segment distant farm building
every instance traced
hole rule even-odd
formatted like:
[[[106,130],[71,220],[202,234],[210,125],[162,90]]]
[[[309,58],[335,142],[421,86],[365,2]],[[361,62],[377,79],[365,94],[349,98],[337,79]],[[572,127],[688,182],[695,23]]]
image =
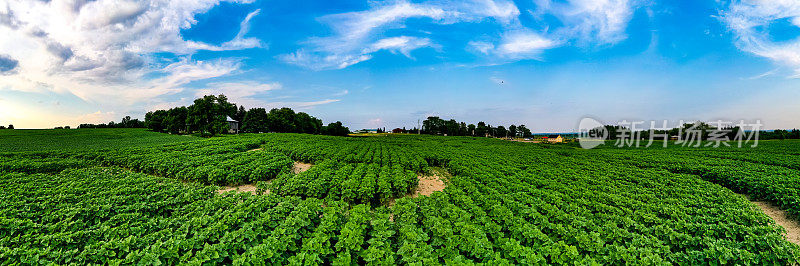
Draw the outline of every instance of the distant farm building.
[[[362,129],[355,132],[356,133],[362,134],[365,133],[378,133],[378,129]]]
[[[562,136],[560,135],[548,135],[550,136],[543,137],[544,141],[550,142],[553,143],[562,143],[564,140]]]
[[[392,133],[396,133],[395,134],[399,133],[403,133],[403,129],[399,128],[396,128],[392,130]]]
[[[226,116],[226,122],[228,123],[229,129],[229,133],[234,133],[234,134],[239,132],[239,122],[233,119],[228,116]]]

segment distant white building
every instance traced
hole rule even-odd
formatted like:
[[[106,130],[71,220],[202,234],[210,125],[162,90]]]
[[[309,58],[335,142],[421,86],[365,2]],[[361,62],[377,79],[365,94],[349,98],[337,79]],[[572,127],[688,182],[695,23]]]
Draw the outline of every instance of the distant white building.
[[[228,123],[229,127],[229,133],[235,134],[239,132],[239,121],[237,121],[233,119],[228,116],[226,116],[226,122]]]

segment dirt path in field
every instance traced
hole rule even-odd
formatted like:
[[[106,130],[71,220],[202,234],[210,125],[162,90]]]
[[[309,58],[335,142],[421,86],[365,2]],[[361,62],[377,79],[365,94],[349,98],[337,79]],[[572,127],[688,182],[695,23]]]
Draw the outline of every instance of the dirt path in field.
[[[244,185],[234,186],[224,186],[220,188],[222,189],[217,190],[217,194],[222,194],[231,191],[235,191],[238,193],[249,193],[254,195],[258,194],[258,188],[254,185],[256,184],[242,184]],[[268,189],[259,195],[265,195],[270,194],[270,192]],[[266,181],[268,183],[272,181]]]
[[[241,193],[244,192],[254,194],[256,194],[257,190],[256,186],[252,184],[244,184],[246,185],[234,186],[225,186],[221,188],[221,189],[217,191],[220,194],[225,193],[231,191],[236,191]]]
[[[248,152],[257,151],[259,151],[263,149],[261,148],[255,148],[257,149],[248,150]]]
[[[236,191],[239,193],[250,193],[254,195],[258,194],[258,188],[253,184],[244,184],[237,186],[224,186],[217,190],[217,194],[222,194],[231,191]],[[314,165],[300,162],[294,162],[292,169],[292,173],[297,174],[306,171]],[[262,195],[270,194],[270,190],[266,190]],[[251,150],[249,151],[261,150],[261,148],[257,149]]]
[[[422,175],[418,176],[418,185],[415,191],[410,195],[412,198],[422,196],[428,196],[437,191],[443,191],[446,187],[443,179],[440,175],[440,173],[434,172],[429,175]]]
[[[307,171],[314,165],[297,161],[293,164],[292,172],[295,174],[298,174]]]
[[[790,218],[787,213],[771,203],[766,201],[759,201],[749,200],[757,206],[766,214],[772,218],[775,222],[786,230],[786,234],[787,240],[793,243],[800,245],[800,223],[795,220]]]

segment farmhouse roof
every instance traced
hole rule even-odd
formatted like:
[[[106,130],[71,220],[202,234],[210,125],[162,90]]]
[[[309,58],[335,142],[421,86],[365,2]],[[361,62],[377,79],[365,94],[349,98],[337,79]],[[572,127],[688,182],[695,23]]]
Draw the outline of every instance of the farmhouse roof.
[[[235,120],[228,116],[226,116],[226,122],[239,122]]]

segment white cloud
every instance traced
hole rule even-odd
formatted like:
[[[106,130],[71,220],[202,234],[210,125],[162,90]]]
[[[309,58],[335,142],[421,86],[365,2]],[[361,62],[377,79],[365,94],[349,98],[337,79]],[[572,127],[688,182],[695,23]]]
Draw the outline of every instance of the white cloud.
[[[202,62],[190,59],[192,54],[199,50],[236,50],[263,46],[258,39],[246,37],[249,22],[260,10],[250,13],[242,22],[238,34],[231,40],[220,45],[215,45],[183,39],[181,31],[190,28],[197,23],[194,16],[208,11],[222,0],[173,1],[169,0],[153,0],[43,1],[11,0],[0,6],[0,35],[4,36],[0,41],[0,54],[7,54],[18,61],[14,74],[5,76],[0,82],[0,89],[6,89],[35,92],[52,92],[73,94],[87,101],[114,104],[129,104],[181,90],[182,85],[195,81],[230,74],[239,68],[238,60],[224,59]],[[156,53],[173,54],[176,59],[165,60],[154,55]],[[251,0],[240,1],[232,0],[227,2],[246,3]]]
[[[557,42],[546,38],[536,33],[525,31],[517,32],[510,33],[503,38],[503,42],[499,45],[497,51],[501,54],[513,57],[517,57],[536,56],[543,50],[551,48],[557,45]]]
[[[427,38],[420,38],[404,36],[394,37],[382,39],[372,44],[371,48],[364,51],[371,53],[377,51],[384,50],[388,50],[394,53],[399,52],[407,57],[411,58],[410,51],[423,47],[427,47],[431,46],[431,41]]]
[[[251,81],[245,81],[243,82],[210,83],[206,85],[206,89],[197,90],[195,96],[197,97],[201,97],[205,95],[214,95],[223,94],[227,96],[230,101],[248,107],[256,107],[265,105],[266,103],[253,97],[256,96],[264,96],[269,91],[281,89],[282,85],[276,82],[272,83],[259,83]]]
[[[473,22],[491,18],[503,24],[516,20],[519,12],[513,2],[505,0],[474,0],[472,1],[429,1],[421,3],[414,3],[407,1],[400,1],[388,3],[378,3],[369,10],[329,15],[321,17],[319,21],[330,26],[333,32],[332,36],[311,38],[304,45],[305,47],[293,53],[277,56],[282,60],[289,63],[313,69],[339,69],[371,59],[373,53],[383,50],[398,52],[410,58],[411,51],[424,47],[436,47],[430,39],[410,36],[379,36],[388,29],[405,28],[404,21],[411,18],[427,18],[430,23],[441,24],[450,24],[458,22]]]
[[[358,51],[352,51],[348,53],[330,53],[326,55],[322,55],[318,53],[313,53],[302,50],[290,54],[280,55],[278,58],[286,62],[306,67],[312,69],[322,70],[323,69],[340,69],[371,59],[373,53],[383,50],[389,51],[393,53],[399,53],[409,58],[413,58],[410,53],[414,50],[424,47],[439,47],[431,43],[431,39],[405,36],[400,36],[377,40],[377,41]]]
[[[368,126],[371,127],[379,127],[384,125],[384,121],[380,118],[373,118],[375,119],[370,119],[367,123]]]
[[[573,41],[581,45],[613,45],[627,38],[625,30],[640,0],[570,0],[562,3],[549,0],[537,0],[536,16],[553,15],[561,21],[551,30],[545,25],[543,30],[533,30],[523,25],[519,19],[520,11],[512,1],[502,0],[486,0],[456,1],[436,0],[412,2],[402,0],[393,2],[377,2],[368,10],[322,16],[319,21],[329,26],[333,34],[329,36],[311,38],[303,44],[303,48],[291,53],[278,56],[282,61],[316,70],[344,68],[371,59],[377,51],[386,50],[411,58],[411,51],[425,47],[439,47],[432,38],[436,33],[426,33],[429,37],[385,36],[390,29],[404,29],[406,20],[413,18],[433,24],[473,23],[491,21],[496,23],[501,33],[495,36],[481,35],[467,44],[467,48],[478,54],[487,56],[486,60],[492,64],[524,59],[538,59],[543,51]]]
[[[347,89],[343,90],[334,94],[333,96],[343,96],[349,94],[349,90],[345,90]]]
[[[495,61],[529,59],[539,59],[540,54],[545,50],[559,46],[560,42],[548,38],[526,29],[514,30],[506,32],[502,37],[500,41],[497,45],[488,42],[474,41],[469,43],[472,49],[486,55],[492,56]]]
[[[287,107],[297,110],[307,110],[312,109],[317,106],[322,105],[339,102],[339,99],[327,99],[323,100],[316,101],[284,102],[268,102],[258,106],[259,107],[264,107],[268,109],[274,108],[278,108]]]
[[[537,3],[538,7],[537,14],[543,14],[548,13],[557,17],[564,25],[556,30],[555,34],[560,36],[559,39],[574,39],[578,40],[580,44],[587,45],[591,44],[608,45],[613,45],[627,38],[625,31],[629,21],[632,18],[634,9],[637,5],[637,1],[633,0],[570,0],[565,3],[557,3],[550,0],[538,0]]]
[[[289,106],[294,106],[300,109],[306,109],[320,105],[338,102],[341,100],[337,99],[327,99],[325,100],[316,101],[304,102],[293,102],[285,103]]]
[[[796,39],[782,42],[776,42],[771,39],[770,32],[766,29],[771,24],[781,20],[787,19],[795,26],[800,27],[800,2],[789,0],[772,0],[770,1],[732,1],[726,10],[722,13],[721,19],[736,36],[736,44],[739,49],[771,60],[779,64],[793,69],[796,77],[800,77],[800,39]]]

